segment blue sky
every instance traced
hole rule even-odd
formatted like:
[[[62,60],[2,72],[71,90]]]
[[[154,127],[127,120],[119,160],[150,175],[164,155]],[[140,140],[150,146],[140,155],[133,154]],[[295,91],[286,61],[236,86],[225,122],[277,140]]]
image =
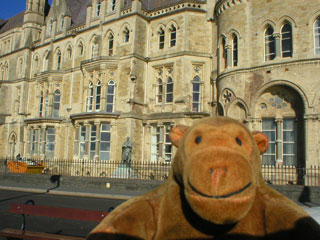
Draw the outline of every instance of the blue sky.
[[[0,0],[0,19],[4,19],[5,20],[25,10],[26,0]],[[53,0],[49,0],[49,3],[53,2],[51,1]]]

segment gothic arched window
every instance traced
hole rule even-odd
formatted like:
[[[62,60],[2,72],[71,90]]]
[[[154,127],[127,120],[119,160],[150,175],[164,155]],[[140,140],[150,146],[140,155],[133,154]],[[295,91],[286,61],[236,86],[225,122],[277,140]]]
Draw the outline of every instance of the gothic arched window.
[[[274,59],[275,57],[275,39],[273,35],[274,30],[273,29],[271,26],[268,26],[265,32],[265,61],[269,61]]]
[[[170,31],[170,47],[174,47],[176,44],[176,29],[174,25],[172,25]]]
[[[96,94],[95,99],[96,97],[95,105],[96,105],[95,109],[96,111],[100,111],[101,94],[101,83],[99,80],[96,87]]]
[[[93,109],[93,99],[94,91],[92,82],[90,82],[89,85],[87,98],[86,109],[87,107],[87,112],[91,112]]]
[[[60,92],[59,90],[56,90],[53,97],[53,117],[59,117],[60,101],[61,97]]]
[[[201,88],[200,84],[201,84],[200,78],[199,76],[195,76],[192,82],[193,89],[192,90],[192,111],[195,112],[200,112],[201,93],[200,88]]]
[[[233,61],[232,63],[235,68],[238,64],[238,39],[237,35],[233,34],[232,41],[232,59],[233,57],[232,61]]]
[[[288,23],[287,23],[282,27],[281,32],[281,53],[283,58],[288,57],[292,57],[293,53],[292,40],[292,28],[290,24]]]
[[[171,77],[169,77],[167,82],[166,91],[166,103],[172,103],[173,101],[173,81]]]
[[[108,83],[107,88],[106,105],[106,112],[114,112],[115,96],[115,82],[112,80],[111,79]]]
[[[108,37],[108,54],[109,56],[113,56],[113,49],[114,41],[114,37],[112,33],[110,33]]]
[[[159,34],[159,49],[163,49],[164,48],[165,38],[165,33],[163,29],[161,28],[160,27]]]

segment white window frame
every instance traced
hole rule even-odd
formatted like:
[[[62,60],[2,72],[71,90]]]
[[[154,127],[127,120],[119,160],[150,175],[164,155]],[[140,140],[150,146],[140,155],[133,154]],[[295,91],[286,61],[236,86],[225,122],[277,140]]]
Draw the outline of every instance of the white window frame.
[[[320,16],[314,23],[313,29],[314,31],[314,44],[315,54],[320,54]]]

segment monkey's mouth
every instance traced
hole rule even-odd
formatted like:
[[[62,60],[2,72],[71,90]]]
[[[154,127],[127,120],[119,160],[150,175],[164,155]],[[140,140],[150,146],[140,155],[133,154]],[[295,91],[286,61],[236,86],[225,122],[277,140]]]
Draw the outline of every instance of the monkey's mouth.
[[[228,198],[235,195],[239,194],[244,191],[251,186],[252,182],[250,182],[242,188],[233,192],[223,195],[217,195],[213,196],[205,194],[196,189],[190,182],[188,178],[188,183],[192,190],[198,194],[204,197],[218,199],[223,199]]]

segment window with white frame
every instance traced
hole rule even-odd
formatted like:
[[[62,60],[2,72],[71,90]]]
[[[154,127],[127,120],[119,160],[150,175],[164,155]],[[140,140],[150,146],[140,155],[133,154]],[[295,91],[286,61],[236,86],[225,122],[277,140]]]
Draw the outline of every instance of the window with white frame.
[[[269,61],[274,59],[275,57],[275,39],[273,34],[274,32],[273,28],[270,26],[268,26],[265,32],[265,61]]]
[[[101,0],[98,0],[96,6],[96,15],[97,17],[100,16],[101,8]]]
[[[59,117],[60,101],[61,95],[59,90],[56,90],[53,97],[53,117]]]
[[[262,119],[262,131],[268,136],[269,142],[269,147],[267,151],[263,154],[262,159],[262,164],[269,165],[275,165],[278,160],[284,164],[282,165],[293,166],[297,166],[297,126],[295,118],[285,118],[283,119]]]
[[[94,89],[93,84],[91,81],[89,84],[87,99],[86,104],[86,108],[87,112],[89,112],[93,111],[93,101]]]
[[[100,160],[110,160],[110,156],[111,140],[111,128],[110,124],[102,123],[101,126],[100,144]]]
[[[156,162],[161,159],[162,159],[167,162],[170,162],[172,159],[172,146],[171,142],[169,138],[170,128],[171,130],[171,124],[169,123],[165,123],[162,125],[152,125],[151,135],[151,162]]]
[[[176,28],[173,24],[170,29],[170,47],[174,47],[176,44]]]
[[[233,34],[232,39],[232,59],[233,57],[232,61],[233,67],[236,67],[238,64],[238,38],[236,34]]]
[[[55,133],[56,135],[55,129],[53,126],[49,126],[45,128],[33,128],[29,129],[28,136],[28,153],[32,156],[39,156],[40,154],[44,154],[47,158],[51,159],[54,157],[55,143]]]
[[[166,103],[172,103],[173,101],[173,81],[171,77],[168,77],[166,88]]]
[[[161,28],[160,27],[159,34],[159,49],[163,49],[164,48],[165,38],[165,31]]]
[[[115,82],[112,80],[111,79],[108,83],[107,88],[106,95],[107,93],[106,100],[106,112],[114,112],[115,98]]]
[[[101,94],[101,83],[99,80],[96,87],[95,105],[95,109],[96,111],[100,111]]]
[[[288,57],[292,57],[293,52],[292,41],[292,29],[291,24],[287,23],[281,28],[281,53],[283,58]]]
[[[111,127],[109,123],[104,123],[98,124],[90,123],[86,126],[82,125],[75,130],[75,150],[74,154],[82,159],[87,155],[90,160],[94,160],[95,157],[99,157],[100,160],[110,160],[111,138]]]
[[[116,0],[112,0],[111,3],[111,11],[115,11],[116,5]]]
[[[96,125],[92,124],[91,126],[90,124],[90,137],[89,142],[90,140],[89,147],[89,159],[92,160],[93,160],[96,153],[96,145],[97,133],[97,129]]]
[[[68,46],[67,51],[67,56],[69,60],[72,59],[72,47],[70,46]]]
[[[319,18],[315,21],[314,26],[314,33],[315,49],[315,54],[320,54],[320,18]]]
[[[195,76],[192,82],[192,111],[195,112],[200,112],[201,102],[201,81],[199,76]]]
[[[44,57],[43,66],[43,71],[48,71],[49,69],[49,60],[50,52],[47,52]]]
[[[44,100],[43,91],[40,92],[39,103],[39,117],[43,117],[43,112],[44,104]]]
[[[47,127],[46,132],[46,150],[45,154],[47,158],[52,159],[54,157],[55,143],[55,128],[53,127]]]

